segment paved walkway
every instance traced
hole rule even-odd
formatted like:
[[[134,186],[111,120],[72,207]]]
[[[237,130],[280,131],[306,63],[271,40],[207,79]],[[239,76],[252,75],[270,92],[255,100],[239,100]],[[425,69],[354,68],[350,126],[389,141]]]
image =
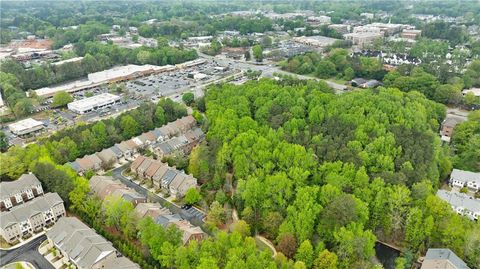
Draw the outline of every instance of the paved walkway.
[[[54,267],[38,252],[38,248],[42,242],[47,239],[45,235],[40,235],[42,236],[36,238],[21,246],[15,249],[9,250],[0,250],[0,267],[14,262],[18,262],[22,261],[31,263],[35,268],[44,269],[54,269]]]

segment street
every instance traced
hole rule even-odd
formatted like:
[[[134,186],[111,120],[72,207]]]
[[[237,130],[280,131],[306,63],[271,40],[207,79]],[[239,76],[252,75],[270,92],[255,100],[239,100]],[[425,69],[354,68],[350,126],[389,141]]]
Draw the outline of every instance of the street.
[[[121,174],[127,168],[127,164],[112,170],[112,175],[115,179],[119,180],[124,184],[129,187],[135,190],[139,193],[148,197],[149,200],[160,203],[163,207],[170,209],[171,213],[176,213],[189,221],[193,224],[197,226],[202,226],[204,223],[205,213],[201,212],[194,207],[187,210],[182,209],[175,204],[151,192],[143,187],[138,185]]]
[[[23,261],[29,262],[37,268],[40,269],[54,269],[54,267],[38,252],[38,248],[42,242],[47,239],[46,235],[42,235],[26,244],[15,249],[11,250],[0,250],[0,267],[14,262]]]

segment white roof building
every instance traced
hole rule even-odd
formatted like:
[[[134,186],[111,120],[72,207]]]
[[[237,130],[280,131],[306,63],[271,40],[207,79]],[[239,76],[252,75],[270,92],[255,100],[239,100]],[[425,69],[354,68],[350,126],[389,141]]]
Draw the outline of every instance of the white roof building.
[[[469,88],[471,89],[466,89],[462,91],[462,94],[465,95],[469,93],[473,93],[475,95],[473,96],[480,97],[480,88]]]
[[[461,188],[466,187],[475,191],[476,191],[480,190],[480,172],[474,172],[461,170],[457,169],[453,169],[453,170],[450,177],[450,183],[454,186]]]
[[[318,47],[323,47],[334,44],[334,43],[340,39],[338,39],[322,36],[304,36],[300,37],[294,37],[293,39],[295,42],[311,46]]]
[[[76,57],[74,58],[73,58],[65,60],[52,63],[52,65],[61,65],[65,63],[76,62],[80,61],[84,58],[82,57]]]
[[[30,133],[35,132],[44,128],[43,123],[43,122],[35,120],[31,118],[29,118],[13,123],[9,125],[9,128],[11,132],[17,135],[25,135]]]
[[[109,93],[103,93],[98,95],[72,102],[67,105],[68,108],[76,113],[81,114],[109,106],[119,101],[120,101],[120,97]]]

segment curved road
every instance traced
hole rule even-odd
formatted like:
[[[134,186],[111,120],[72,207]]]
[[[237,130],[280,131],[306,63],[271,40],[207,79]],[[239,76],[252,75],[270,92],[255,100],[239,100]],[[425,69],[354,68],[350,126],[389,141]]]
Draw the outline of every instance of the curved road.
[[[0,250],[0,267],[14,262],[23,261],[28,262],[35,266],[35,268],[42,269],[54,269],[54,267],[38,252],[38,248],[42,242],[47,239],[46,235],[43,235],[34,239],[26,244],[19,247],[15,249],[9,250]]]

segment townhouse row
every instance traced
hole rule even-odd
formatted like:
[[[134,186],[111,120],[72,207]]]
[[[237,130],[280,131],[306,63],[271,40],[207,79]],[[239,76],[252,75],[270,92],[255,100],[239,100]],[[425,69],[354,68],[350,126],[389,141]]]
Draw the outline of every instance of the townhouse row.
[[[450,177],[450,184],[455,187],[462,188],[466,187],[467,189],[471,191],[476,192],[480,190],[480,172],[474,172],[456,169],[453,169],[453,170]]]
[[[196,120],[191,116],[186,116],[177,120],[128,140],[116,144],[99,152],[79,158],[72,162],[68,163],[75,171],[81,174],[90,170],[95,171],[106,170],[118,163],[122,163],[131,160],[137,156],[140,149],[148,149],[156,154],[160,158],[170,155],[177,151],[181,151],[187,154],[191,151],[193,147],[203,140],[205,135],[201,129],[196,126]]]
[[[140,269],[140,266],[122,255],[118,250],[113,247],[112,243],[108,241],[75,217],[63,217],[49,230],[46,232],[47,238],[47,244],[41,248],[49,250],[54,248],[58,251],[55,258],[55,265],[59,265],[60,268],[97,269],[103,268],[104,269]]]
[[[5,181],[0,183],[0,210],[3,211],[9,210],[13,207],[17,205],[22,204],[36,197],[43,195],[43,190],[42,186],[40,182],[35,175],[31,174],[23,174],[20,178],[14,181],[8,182]]]
[[[187,244],[193,240],[201,240],[206,237],[206,234],[202,231],[200,227],[195,226],[177,214],[173,214],[169,209],[163,207],[157,203],[147,203],[147,198],[109,176],[93,176],[89,182],[89,186],[92,193],[103,200],[109,196],[121,197],[125,200],[131,202],[135,207],[135,212],[139,218],[150,217],[158,224],[167,227],[174,225],[182,232],[182,240],[183,244]]]
[[[141,180],[147,180],[151,182],[156,190],[164,190],[177,199],[179,199],[183,197],[189,189],[197,187],[197,179],[190,175],[185,174],[183,171],[178,170],[174,167],[169,167],[166,163],[139,155],[132,163],[130,167],[131,172],[137,176]]]
[[[30,237],[36,233],[42,232],[44,228],[49,227],[57,221],[60,217],[65,216],[66,213],[63,201],[57,193],[43,193],[42,185],[38,179],[34,174],[25,174],[15,181],[9,182],[0,182],[1,203],[2,211],[0,214],[0,234],[8,243],[13,244]]]

